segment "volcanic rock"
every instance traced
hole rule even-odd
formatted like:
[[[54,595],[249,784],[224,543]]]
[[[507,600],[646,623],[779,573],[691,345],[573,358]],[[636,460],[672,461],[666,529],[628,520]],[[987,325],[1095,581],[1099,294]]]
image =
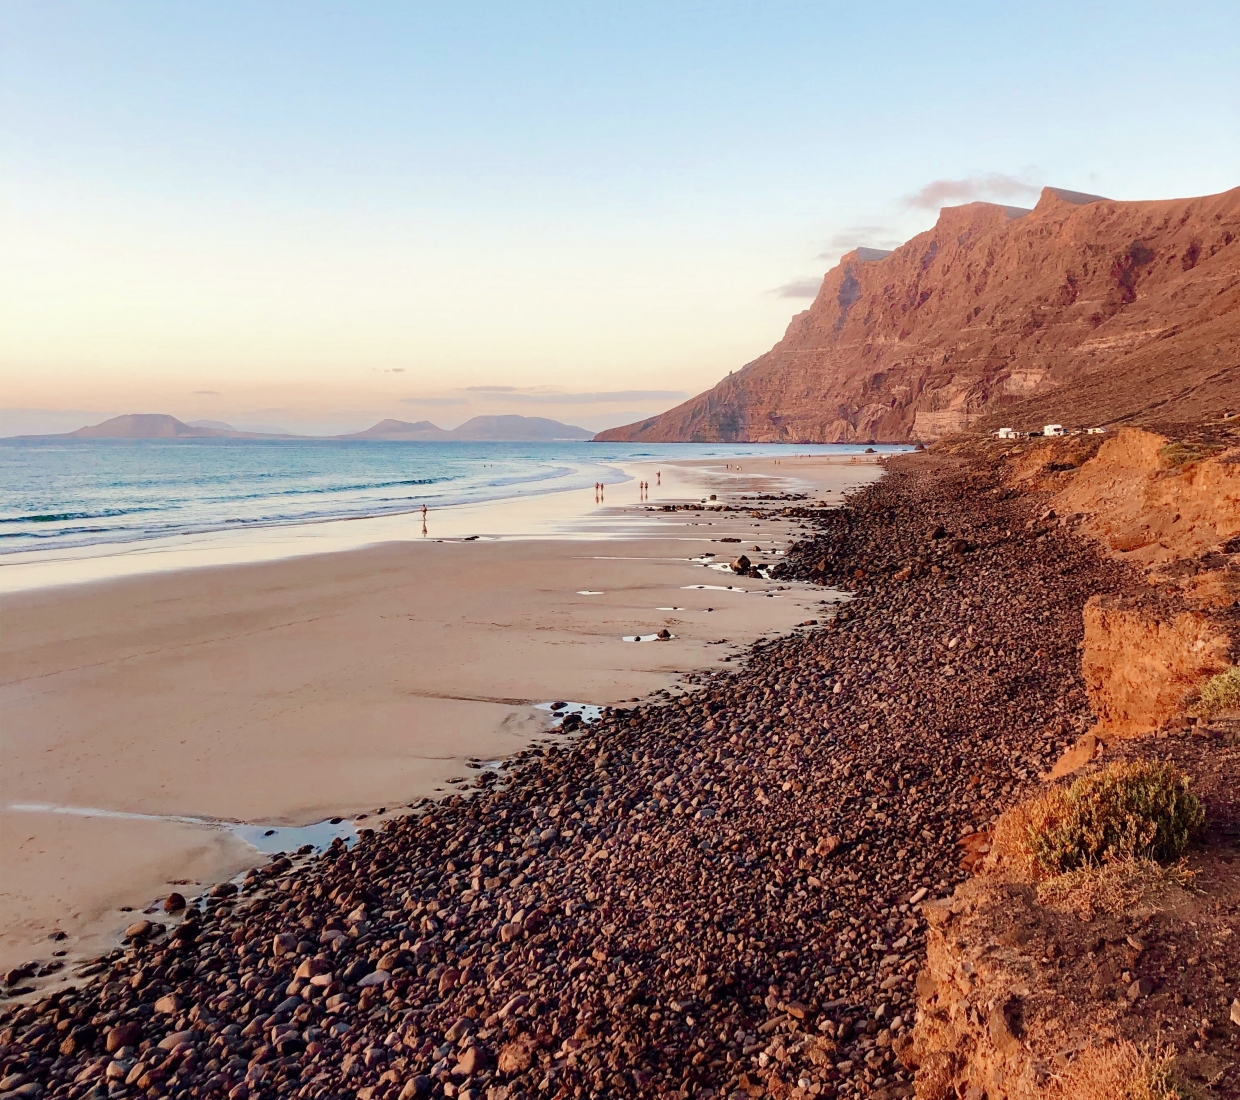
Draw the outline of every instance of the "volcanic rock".
[[[1047,421],[1086,426],[1124,419],[1186,418],[1228,407],[1240,391],[1240,368],[1233,353],[1240,335],[1240,188],[1201,198],[1126,203],[1046,187],[1033,211],[980,202],[943,209],[936,225],[885,256],[862,248],[849,253],[826,275],[813,305],[793,319],[779,344],[708,391],[659,416],[600,433],[598,440],[809,442],[934,439],[989,417],[988,424],[1040,429]]]

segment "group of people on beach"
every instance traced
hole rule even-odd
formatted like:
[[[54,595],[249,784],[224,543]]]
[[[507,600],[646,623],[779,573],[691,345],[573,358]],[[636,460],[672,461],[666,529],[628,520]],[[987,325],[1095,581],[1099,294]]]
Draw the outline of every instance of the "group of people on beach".
[[[596,504],[604,502],[605,496],[605,483],[596,481],[594,485],[595,499]],[[642,480],[638,482],[640,500],[647,500],[649,495],[650,482]],[[656,484],[661,486],[661,470],[656,472]]]

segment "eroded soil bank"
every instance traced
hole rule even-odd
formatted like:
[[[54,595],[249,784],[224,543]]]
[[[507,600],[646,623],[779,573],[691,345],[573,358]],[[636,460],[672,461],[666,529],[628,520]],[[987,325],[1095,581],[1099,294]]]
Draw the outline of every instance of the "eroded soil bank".
[[[930,925],[926,966],[918,979],[919,1007],[915,1036],[900,1053],[916,1074],[916,1096],[929,1100],[955,1098],[1086,1100],[1130,1087],[1124,1096],[1170,1096],[1161,1090],[1141,1091],[1161,1064],[1178,1096],[1233,1097],[1240,1095],[1237,1044],[1240,1034],[1240,876],[1236,863],[1240,834],[1240,705],[1204,705],[1203,688],[1235,666],[1240,640],[1240,455],[1235,431],[1209,423],[1166,432],[1123,430],[1102,444],[1081,439],[1021,447],[999,455],[994,445],[974,444],[957,450],[993,470],[997,479],[1046,505],[1030,528],[1068,530],[1126,568],[1121,585],[1100,588],[1084,606],[1083,673],[1095,726],[1058,760],[1048,780],[1067,783],[1111,760],[1165,760],[1188,775],[1205,806],[1207,824],[1179,867],[1165,872],[1110,870],[1053,886],[984,837],[978,844],[977,877],[923,911]]]

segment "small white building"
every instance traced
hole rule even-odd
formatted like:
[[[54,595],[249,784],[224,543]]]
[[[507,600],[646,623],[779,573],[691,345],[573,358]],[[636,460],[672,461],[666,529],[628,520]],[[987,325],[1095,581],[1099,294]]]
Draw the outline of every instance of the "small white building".
[[[1003,427],[997,430],[997,438],[1010,440],[1019,438],[1019,434],[1011,427]]]
[[[1048,424],[1043,427],[1042,436],[1053,437],[1057,437],[1065,435],[1064,427],[1060,424]]]

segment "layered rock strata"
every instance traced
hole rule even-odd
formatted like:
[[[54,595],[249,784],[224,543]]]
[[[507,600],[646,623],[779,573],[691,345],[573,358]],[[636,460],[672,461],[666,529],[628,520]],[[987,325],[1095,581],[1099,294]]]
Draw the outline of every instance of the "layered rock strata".
[[[1146,202],[1118,202],[1047,187],[1032,212],[980,202],[943,210],[936,225],[888,255],[861,249],[848,254],[825,277],[813,305],[793,319],[779,344],[708,391],[657,417],[600,433],[600,440],[822,442],[935,439],[979,423],[1041,429],[1045,422],[1091,425],[1194,417],[1240,403],[1240,188],[1203,198]]]

